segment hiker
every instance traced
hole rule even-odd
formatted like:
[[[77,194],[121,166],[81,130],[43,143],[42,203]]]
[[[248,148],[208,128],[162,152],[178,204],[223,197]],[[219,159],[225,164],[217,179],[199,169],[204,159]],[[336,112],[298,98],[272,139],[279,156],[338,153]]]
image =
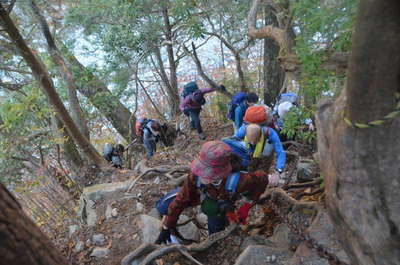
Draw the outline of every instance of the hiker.
[[[191,162],[190,166],[191,171],[185,180],[182,187],[173,194],[166,195],[158,201],[156,207],[161,214],[165,215],[163,219],[162,229],[156,242],[158,244],[171,242],[171,234],[183,240],[175,228],[180,215],[185,208],[201,205],[201,211],[207,215],[209,235],[224,230],[227,223],[227,216],[230,222],[238,222],[245,224],[250,209],[264,192],[268,184],[268,179],[267,175],[264,171],[246,172],[234,171],[233,167],[235,156],[230,147],[221,141],[216,140],[204,143],[202,147],[198,158]],[[251,204],[247,202],[242,205],[235,212],[235,203],[241,196],[245,196],[254,202]]]
[[[234,130],[236,133],[238,129],[242,126],[243,122],[243,118],[248,107],[251,106],[255,105],[258,101],[259,99],[257,94],[253,93],[248,93],[240,92],[235,94],[232,98],[231,102],[229,103],[227,115],[227,119],[232,120],[234,123]]]
[[[107,143],[104,148],[103,151],[103,156],[107,161],[111,163],[112,166],[118,168],[122,168],[123,163],[122,162],[122,157],[124,150],[125,150],[123,145],[119,144],[114,145],[114,146],[108,143]]]
[[[245,124],[235,133],[234,137],[244,140],[251,153],[252,160],[249,166],[250,170],[254,167],[257,168],[261,165],[263,169],[268,171],[273,161],[273,150],[276,154],[277,160],[275,169],[279,176],[283,171],[286,160],[286,155],[284,151],[279,137],[277,133],[273,128],[274,125],[269,116],[270,116],[267,108],[263,106],[252,106],[247,109],[244,119]]]
[[[212,92],[217,89],[211,88],[203,89],[199,89],[196,82],[190,82],[185,85],[183,89],[182,96],[183,100],[180,105],[180,109],[184,112],[184,114],[190,118],[190,123],[191,129],[196,129],[198,133],[201,140],[205,140],[206,136],[203,132],[200,121],[200,113],[202,109],[202,105],[206,103],[204,96],[204,94]],[[222,84],[219,88],[221,91],[225,91],[225,88]]]
[[[153,156],[156,151],[156,143],[161,139],[162,125],[156,120],[145,118],[141,118],[136,121],[135,130],[136,128],[136,134],[140,137],[145,149],[147,154],[147,158],[149,158]]]
[[[252,160],[249,166],[250,169],[255,168],[259,169],[261,165],[261,168],[268,171],[272,164],[273,160],[273,150],[276,154],[276,160],[275,173],[279,176],[283,171],[285,166],[286,160],[286,153],[284,152],[282,144],[276,131],[270,127],[266,126],[261,126],[257,124],[250,124],[248,125],[243,125],[235,135],[238,138],[243,139],[248,147],[251,154]]]

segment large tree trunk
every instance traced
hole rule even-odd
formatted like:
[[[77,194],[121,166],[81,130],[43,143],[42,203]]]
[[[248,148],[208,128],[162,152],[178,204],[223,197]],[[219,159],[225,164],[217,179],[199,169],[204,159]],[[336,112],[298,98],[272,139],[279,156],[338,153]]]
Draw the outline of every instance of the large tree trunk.
[[[73,78],[78,87],[77,88],[79,92],[89,99],[89,100],[107,119],[122,137],[129,141],[129,128],[128,124],[131,113],[120,101],[116,96],[114,96],[104,83],[88,69],[80,63],[74,55],[60,42],[58,42],[59,46],[62,46],[62,51],[66,51],[66,59],[74,73]]]
[[[0,3],[0,16],[4,29],[8,34],[16,46],[19,50],[21,55],[24,59],[31,69],[34,76],[42,88],[47,97],[48,100],[53,107],[57,114],[57,116],[62,122],[67,129],[77,145],[85,152],[90,160],[94,163],[100,166],[105,166],[108,164],[97,151],[81,133],[66,110],[64,105],[54,88],[54,86],[43,63],[35,56],[26,43],[6,11]]]
[[[391,265],[400,264],[400,205],[399,201],[400,175],[400,143],[399,139],[400,125],[399,116],[386,122],[383,125],[360,129],[345,122],[342,116],[343,112],[346,118],[352,122],[367,124],[369,122],[381,119],[396,108],[395,92],[400,93],[400,2],[396,0],[369,0],[360,2],[360,6],[355,33],[353,37],[353,46],[346,87],[335,102],[326,102],[319,106],[317,121],[319,151],[322,170],[326,180],[326,196],[328,209],[347,252],[351,258],[352,264],[359,265]]]
[[[1,264],[35,265],[50,265],[59,264],[57,265],[69,264],[58,250],[52,246],[50,241],[48,239],[34,223],[25,215],[16,199],[12,196],[2,184],[0,184],[0,248]],[[0,3],[0,9],[4,10],[2,8]]]
[[[275,101],[278,96],[284,81],[285,73],[281,67],[278,61],[279,51],[279,45],[271,38],[266,38],[264,39],[263,72],[264,96],[264,103],[271,106],[275,103]],[[277,26],[278,22],[274,13],[270,9],[269,7],[265,7],[265,24],[268,25],[273,24],[271,25]]]
[[[179,104],[179,97],[177,77],[176,70],[177,66],[174,57],[172,33],[172,27],[169,20],[169,16],[167,6],[162,11],[164,22],[164,28],[165,36],[167,43],[166,47],[168,56],[169,68],[169,80],[171,91],[170,97],[171,107],[171,112],[172,116],[176,116],[180,113]]]
[[[80,107],[79,102],[77,95],[77,86],[73,78],[72,72],[70,70],[67,66],[56,45],[53,38],[46,20],[38,7],[35,2],[31,0],[30,3],[32,9],[35,15],[39,21],[48,46],[48,50],[52,58],[55,65],[57,65],[58,70],[67,86],[68,90],[68,96],[70,108],[71,117],[80,130],[83,135],[89,140],[90,136],[89,130],[87,126],[87,122],[85,119]]]

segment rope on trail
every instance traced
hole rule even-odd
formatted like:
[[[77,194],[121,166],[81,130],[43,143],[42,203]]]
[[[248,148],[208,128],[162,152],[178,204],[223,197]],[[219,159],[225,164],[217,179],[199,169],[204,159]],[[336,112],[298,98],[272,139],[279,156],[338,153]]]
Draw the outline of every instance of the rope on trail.
[[[395,95],[396,101],[396,105],[393,111],[388,114],[382,118],[377,120],[372,121],[365,123],[359,123],[350,121],[349,119],[345,117],[344,110],[342,113],[343,120],[350,126],[361,129],[375,127],[382,125],[386,122],[393,119],[399,115],[400,113],[400,93],[396,91]]]

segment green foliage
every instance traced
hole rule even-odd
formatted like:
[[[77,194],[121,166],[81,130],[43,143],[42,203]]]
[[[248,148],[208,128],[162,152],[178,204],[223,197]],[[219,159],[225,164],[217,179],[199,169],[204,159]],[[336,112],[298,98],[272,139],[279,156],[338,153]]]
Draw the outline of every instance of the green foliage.
[[[294,3],[292,7],[295,15],[295,24],[298,31],[295,50],[302,63],[304,72],[301,84],[303,88],[305,96],[312,99],[312,102],[319,98],[322,92],[332,90],[332,86],[336,81],[344,78],[344,75],[338,75],[337,73],[326,70],[322,67],[325,60],[335,52],[348,52],[351,48],[351,38],[354,28],[357,0],[351,0],[326,1],[322,3],[318,0],[305,0]]]
[[[292,107],[290,111],[286,113],[283,124],[282,133],[287,135],[288,138],[295,139],[304,142],[311,143],[316,137],[316,132],[308,129],[308,125],[304,124],[306,120],[311,118],[313,114],[313,111],[305,108],[303,105],[298,108]]]

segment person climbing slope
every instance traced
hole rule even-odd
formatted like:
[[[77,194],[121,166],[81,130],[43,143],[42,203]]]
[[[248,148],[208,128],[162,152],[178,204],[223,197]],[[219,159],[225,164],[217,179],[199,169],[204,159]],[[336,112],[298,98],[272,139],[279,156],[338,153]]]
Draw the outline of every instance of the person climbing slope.
[[[145,118],[141,118],[136,121],[135,129],[136,127],[136,133],[138,137],[140,137],[145,149],[147,153],[147,157],[149,158],[153,156],[156,151],[156,143],[160,140],[161,136],[161,129],[162,125],[156,120]]]
[[[261,126],[257,124],[250,124],[246,125],[243,125],[235,135],[234,137],[241,139],[243,139],[249,150],[251,154],[251,161],[249,166],[250,170],[252,168],[263,169],[269,171],[273,161],[273,153],[276,152],[276,160],[275,171],[273,175],[274,185],[276,185],[279,180],[280,176],[284,169],[286,161],[286,155],[279,137],[275,130],[267,126]]]
[[[123,164],[122,160],[123,152],[125,151],[124,146],[120,144],[112,145],[108,143],[104,146],[103,153],[103,157],[114,167],[118,168],[122,168]]]
[[[177,221],[180,215],[185,208],[201,205],[201,211],[207,215],[209,235],[224,230],[228,219],[233,222],[238,222],[245,223],[251,206],[256,203],[265,190],[268,184],[268,178],[266,172],[262,171],[250,172],[244,172],[234,171],[232,166],[234,162],[235,156],[229,146],[221,141],[216,140],[204,143],[202,147],[198,158],[190,163],[191,172],[185,180],[182,187],[173,194],[168,194],[159,200],[156,206],[160,213],[164,215],[162,229],[156,242],[158,244],[171,242],[171,234],[179,237],[176,227]],[[253,201],[252,203],[247,202],[242,205],[235,212],[235,201],[244,196]]]
[[[200,113],[202,109],[202,105],[206,104],[206,101],[203,94],[209,93],[215,91],[215,88],[199,89],[196,82],[190,82],[185,85],[183,89],[182,96],[183,100],[180,105],[180,109],[184,112],[184,114],[190,118],[190,125],[192,129],[196,129],[199,135],[199,138],[202,140],[206,139],[206,135],[204,134],[201,126],[200,117]],[[225,88],[222,84],[219,88],[221,91],[225,91]]]
[[[231,102],[229,103],[227,115],[227,119],[232,120],[234,123],[234,128],[235,132],[242,126],[243,122],[243,118],[248,107],[251,106],[255,105],[258,101],[259,99],[257,94],[253,93],[248,93],[240,92],[235,94],[232,98]]]

